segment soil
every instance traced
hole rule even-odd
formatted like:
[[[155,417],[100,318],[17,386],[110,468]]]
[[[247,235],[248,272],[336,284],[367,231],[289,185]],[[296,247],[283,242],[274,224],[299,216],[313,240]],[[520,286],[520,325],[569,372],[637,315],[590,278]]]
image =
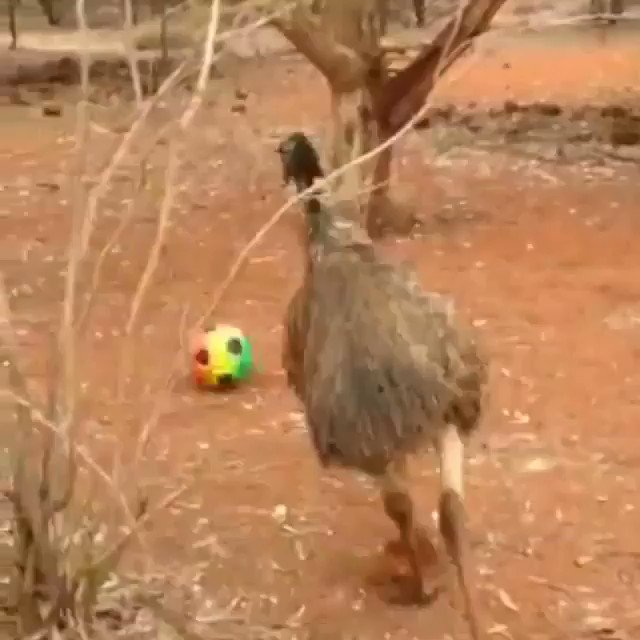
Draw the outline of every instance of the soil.
[[[152,159],[149,188],[126,235],[107,254],[87,336],[81,345],[80,380],[86,446],[100,461],[111,464],[110,450],[132,451],[150,406],[161,400],[148,455],[126,479],[128,488],[140,477],[154,496],[183,481],[191,483],[187,494],[171,508],[155,515],[144,534],[156,571],[198,586],[213,607],[231,605],[272,637],[357,640],[465,638],[466,626],[444,596],[420,609],[386,603],[391,566],[380,550],[394,533],[369,482],[348,473],[323,473],[313,456],[298,403],[285,385],[279,361],[283,310],[302,273],[297,212],[288,212],[255,250],[217,309],[214,319],[242,326],[254,344],[258,370],[252,381],[225,395],[193,391],[183,371],[173,391],[161,393],[188,324],[207,308],[236,255],[286,197],[273,151],[278,134],[298,127],[321,135],[329,108],[325,85],[318,75],[297,59],[268,59],[239,67],[232,79],[219,79],[187,146],[189,151],[168,236],[134,336],[134,369],[120,401],[116,395],[124,323],[155,229],[164,147]],[[419,132],[399,145],[394,193],[420,213],[424,223],[410,239],[386,239],[380,246],[390,259],[414,262],[426,288],[453,295],[458,311],[477,325],[492,365],[491,396],[482,431],[469,450],[467,503],[483,622],[493,637],[534,640],[569,638],[634,638],[640,634],[639,468],[640,272],[638,256],[640,181],[635,163],[565,162],[516,154],[507,143],[488,151],[466,144],[443,152],[433,144],[434,132]],[[58,118],[43,118],[37,109],[8,107],[0,143],[0,250],[28,375],[38,389],[45,378],[47,333],[59,313],[73,198],[67,178],[73,169],[73,108],[67,105]],[[588,48],[544,46],[510,49],[479,60],[437,97],[444,104],[548,101],[570,108],[586,104],[611,104],[611,94],[638,101],[639,57],[624,45]],[[130,162],[102,202],[87,264],[89,272],[132,198]],[[421,519],[430,526],[438,492],[433,458],[427,454],[415,461],[413,489]],[[115,150],[115,134],[95,130],[91,163],[98,168]],[[141,551],[129,557],[130,569],[149,568]],[[86,486],[106,496],[97,479]]]

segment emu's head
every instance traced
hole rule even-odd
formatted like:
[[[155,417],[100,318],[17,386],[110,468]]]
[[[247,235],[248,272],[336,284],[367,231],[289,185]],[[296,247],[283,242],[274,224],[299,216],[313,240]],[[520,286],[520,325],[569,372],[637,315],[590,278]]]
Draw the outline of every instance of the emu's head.
[[[286,185],[293,180],[298,190],[303,190],[311,186],[316,178],[322,177],[323,173],[318,155],[310,140],[301,132],[295,132],[281,141],[276,150],[280,156],[283,172],[283,179]]]
[[[312,262],[318,261],[329,250],[358,247],[369,252],[371,243],[367,235],[358,224],[352,221],[354,203],[350,201],[336,202],[330,192],[326,192],[322,189],[316,189],[305,202],[305,225],[304,240]],[[294,132],[278,144],[277,151],[281,159],[285,184],[293,181],[300,192],[312,186],[315,179],[324,177],[317,152],[308,138],[302,132]]]

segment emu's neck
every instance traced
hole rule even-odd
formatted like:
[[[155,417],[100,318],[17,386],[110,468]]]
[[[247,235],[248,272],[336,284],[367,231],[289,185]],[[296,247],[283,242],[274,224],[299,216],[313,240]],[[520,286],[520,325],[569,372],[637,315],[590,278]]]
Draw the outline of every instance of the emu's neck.
[[[353,251],[364,257],[372,258],[374,254],[372,245],[366,233],[353,220],[354,213],[352,210],[355,205],[352,201],[344,201],[333,203],[330,207],[325,204],[315,195],[309,195],[304,203],[307,230],[305,241],[309,269],[313,269],[313,263],[320,259],[328,252],[344,250]],[[313,179],[298,177],[294,180],[299,194],[312,187]],[[319,189],[311,192],[319,195]]]
[[[305,201],[304,205],[305,209],[309,243],[322,242],[328,238],[328,233],[330,225],[330,214],[315,195],[310,195]],[[295,180],[298,193],[302,193],[313,185],[313,180],[299,178]]]

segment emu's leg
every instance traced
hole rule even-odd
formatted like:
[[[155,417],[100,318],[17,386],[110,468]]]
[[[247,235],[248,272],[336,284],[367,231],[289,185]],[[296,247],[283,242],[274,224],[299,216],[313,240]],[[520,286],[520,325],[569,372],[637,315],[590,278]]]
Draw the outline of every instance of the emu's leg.
[[[465,513],[463,501],[464,491],[464,446],[457,428],[453,425],[448,425],[439,435],[437,445],[440,462],[441,493],[439,503],[439,526],[449,556],[455,568],[465,604],[472,640],[479,640],[480,634],[474,598],[470,590],[469,559],[468,560],[469,548],[465,527]]]
[[[423,585],[423,576],[421,558],[423,554],[420,547],[429,541],[423,536],[414,518],[414,510],[413,503],[406,486],[406,460],[399,459],[388,467],[382,479],[381,491],[385,512],[398,528],[400,534],[400,538],[397,544],[407,558],[410,570],[409,583],[409,596],[413,602],[425,602],[425,595]]]

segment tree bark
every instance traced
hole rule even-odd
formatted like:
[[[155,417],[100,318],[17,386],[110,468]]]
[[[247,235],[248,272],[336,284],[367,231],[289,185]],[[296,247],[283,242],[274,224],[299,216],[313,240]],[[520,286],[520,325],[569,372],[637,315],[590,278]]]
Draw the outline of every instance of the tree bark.
[[[372,238],[377,238],[392,228],[397,232],[402,232],[406,226],[405,221],[397,219],[395,225],[393,218],[397,216],[388,194],[390,184],[393,153],[393,147],[389,146],[379,153],[376,159],[371,180],[371,191],[367,206],[367,231]],[[380,140],[381,144],[386,140]]]
[[[349,92],[354,91],[363,84],[367,68],[366,62],[358,51],[341,43],[335,36],[332,29],[328,29],[323,16],[319,19],[302,5],[297,5],[286,14],[273,18],[272,23],[291,43],[302,54],[323,74],[334,90],[341,92]]]

